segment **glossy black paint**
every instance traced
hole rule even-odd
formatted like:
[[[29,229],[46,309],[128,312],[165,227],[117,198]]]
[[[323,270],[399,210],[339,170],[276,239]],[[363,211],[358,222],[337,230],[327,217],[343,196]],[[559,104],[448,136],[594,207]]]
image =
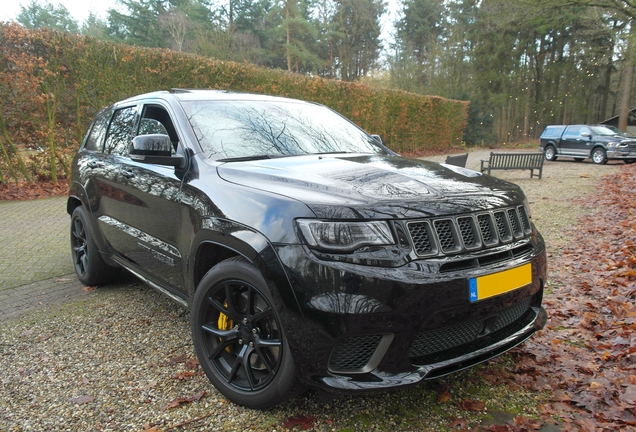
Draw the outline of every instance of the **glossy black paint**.
[[[180,103],[196,100],[256,100],[275,103],[284,99],[219,92],[158,92],[123,101],[102,111],[93,129],[125,108],[138,114],[137,121],[147,115],[163,121],[180,162],[172,166],[133,160],[125,149],[119,154],[111,153],[102,144],[110,138],[105,132],[92,142],[90,132],[74,160],[68,205],[69,214],[79,205],[85,207],[95,240],[107,263],[121,265],[182,304],[191,305],[197,285],[209,269],[230,256],[242,256],[257,266],[274,294],[300,378],[305,384],[333,392],[369,391],[413,383],[475,364],[516,346],[545,324],[546,315],[540,304],[547,271],[544,241],[533,227],[531,235],[491,249],[423,259],[413,251],[406,223],[416,219],[466,214],[524,205],[524,193],[515,185],[465,169],[401,157],[379,145],[375,154],[309,154],[258,160],[225,161],[206,157]],[[494,316],[525,299],[531,299],[524,328],[495,342],[486,334],[455,358],[416,365],[407,355],[416,333]],[[388,221],[397,243],[344,255],[309,249],[298,230],[296,219],[379,220]],[[334,346],[352,336],[392,334],[390,346],[373,370],[360,373],[333,373],[328,365]],[[532,262],[532,284],[476,303],[469,303],[466,279],[513,268]],[[483,266],[463,268],[463,263],[499,253],[511,257]],[[442,271],[442,265],[460,263],[455,271]]]

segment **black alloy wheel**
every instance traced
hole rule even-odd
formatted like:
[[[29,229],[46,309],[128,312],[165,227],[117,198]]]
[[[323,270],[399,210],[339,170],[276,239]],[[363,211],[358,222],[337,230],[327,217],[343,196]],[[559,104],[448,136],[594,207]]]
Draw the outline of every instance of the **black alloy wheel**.
[[[253,265],[241,258],[230,258],[211,269],[202,280],[195,295],[192,313],[192,329],[195,348],[201,365],[210,380],[220,392],[236,403],[252,408],[267,408],[281,403],[297,394],[301,388],[296,382],[294,365],[277,310],[273,305],[273,299],[261,274]]]
[[[556,151],[554,147],[555,146],[549,145],[545,148],[544,156],[546,160],[551,161],[555,161],[557,160]]]
[[[97,285],[106,283],[111,281],[120,273],[120,268],[110,266],[104,261],[92,236],[83,207],[79,206],[72,213],[70,238],[71,246],[71,254],[74,266],[78,279],[83,283],[87,285]]]

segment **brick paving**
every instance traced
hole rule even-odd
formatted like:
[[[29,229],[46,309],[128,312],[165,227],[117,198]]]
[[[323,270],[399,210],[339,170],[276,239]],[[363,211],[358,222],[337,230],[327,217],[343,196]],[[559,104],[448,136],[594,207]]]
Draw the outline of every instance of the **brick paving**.
[[[70,216],[66,212],[66,197],[56,197],[44,199],[27,201],[0,201],[0,321],[4,321],[35,309],[50,305],[59,304],[86,294],[82,285],[75,276],[70,256],[69,245]]]

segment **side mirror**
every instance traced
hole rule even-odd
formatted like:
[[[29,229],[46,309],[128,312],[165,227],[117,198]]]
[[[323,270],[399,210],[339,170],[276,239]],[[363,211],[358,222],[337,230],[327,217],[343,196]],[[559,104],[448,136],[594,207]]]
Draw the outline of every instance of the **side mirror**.
[[[582,132],[581,135],[583,137],[591,138],[591,134],[588,132]]]
[[[172,166],[177,167],[182,166],[184,159],[182,155],[171,155],[172,145],[169,135],[160,134],[151,134],[147,135],[142,135],[134,137],[132,143],[132,148],[129,155],[132,160],[139,162],[151,164]]]

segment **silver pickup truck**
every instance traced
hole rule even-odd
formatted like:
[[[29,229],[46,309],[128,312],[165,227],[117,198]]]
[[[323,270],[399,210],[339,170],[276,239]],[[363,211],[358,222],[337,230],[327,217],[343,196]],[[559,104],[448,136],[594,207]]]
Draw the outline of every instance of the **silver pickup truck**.
[[[546,127],[541,136],[539,150],[543,152],[547,161],[555,161],[559,156],[572,157],[576,161],[581,161],[590,157],[595,164],[604,164],[610,159],[620,159],[629,164],[636,161],[636,138],[624,134],[612,128],[602,125],[552,125]]]

